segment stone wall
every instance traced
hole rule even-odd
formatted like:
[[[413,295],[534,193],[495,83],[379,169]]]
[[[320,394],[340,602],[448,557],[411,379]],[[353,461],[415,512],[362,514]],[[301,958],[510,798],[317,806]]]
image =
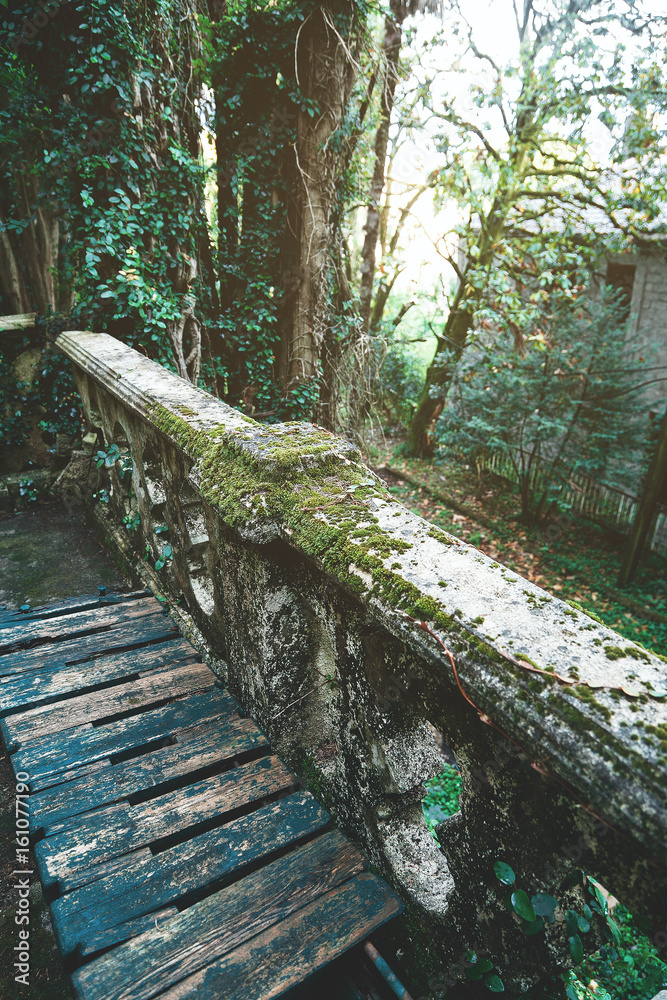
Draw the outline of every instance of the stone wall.
[[[609,259],[613,262],[636,264],[630,308],[632,322],[631,331],[637,338],[637,346],[646,352],[646,357],[654,366],[667,366],[667,260],[661,250],[643,252],[633,255],[614,256]],[[667,403],[667,381],[657,381],[667,374],[665,370],[658,370],[647,375],[647,381],[656,380],[653,384],[646,386],[644,392],[646,400],[660,419]]]
[[[131,475],[120,476],[121,461],[110,468],[110,503],[95,503],[99,524],[130,568],[144,565],[161,592],[193,623],[192,634],[204,641],[223,680],[291,764],[402,894],[437,943],[445,971],[442,985],[470,946],[484,947],[507,984],[519,989],[570,962],[565,910],[583,908],[582,868],[648,921],[654,935],[667,931],[666,853],[667,833],[667,688],[663,661],[403,508],[364,465],[351,445],[310,424],[258,424],[106,335],[74,332],[61,335],[58,344],[72,360],[88,421],[108,446],[115,443],[131,457]],[[424,782],[441,769],[439,734],[459,765],[463,781],[461,811],[438,828],[441,849],[426,829],[420,808]],[[560,901],[556,920],[531,937],[503,902],[508,892],[493,874],[498,859],[512,865],[520,888],[552,894]]]

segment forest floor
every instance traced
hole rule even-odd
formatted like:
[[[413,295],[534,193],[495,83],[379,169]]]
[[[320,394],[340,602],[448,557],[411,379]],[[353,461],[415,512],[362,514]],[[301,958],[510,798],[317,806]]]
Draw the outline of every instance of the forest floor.
[[[479,478],[473,468],[436,461],[400,458],[392,441],[372,450],[371,465],[387,484],[391,493],[407,507],[447,531],[473,545],[492,558],[564,600],[573,601],[628,638],[663,656],[667,655],[667,558],[653,554],[644,558],[635,581],[621,591],[615,583],[626,538],[609,528],[580,516],[556,515],[540,525],[525,525],[520,518],[520,500],[515,485],[491,472],[483,472]]]

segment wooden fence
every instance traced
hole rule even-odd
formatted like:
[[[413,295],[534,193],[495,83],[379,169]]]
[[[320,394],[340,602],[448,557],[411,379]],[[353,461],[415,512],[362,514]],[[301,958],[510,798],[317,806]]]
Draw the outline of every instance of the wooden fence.
[[[635,516],[638,501],[636,497],[614,486],[599,482],[581,474],[571,474],[562,489],[560,500],[574,511],[611,525],[623,532],[629,531]],[[518,482],[518,476],[511,456],[507,452],[486,452],[481,461],[481,466],[512,482]],[[650,550],[667,557],[667,508],[661,505],[649,542]],[[549,483],[539,463],[535,463],[530,474],[530,486],[537,491],[544,489]]]

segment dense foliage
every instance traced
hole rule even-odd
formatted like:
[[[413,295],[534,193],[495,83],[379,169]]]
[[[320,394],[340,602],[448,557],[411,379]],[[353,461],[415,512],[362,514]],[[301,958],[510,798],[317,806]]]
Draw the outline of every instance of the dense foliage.
[[[558,306],[544,311],[540,325],[520,348],[503,331],[477,339],[464,358],[438,426],[440,445],[474,463],[486,451],[499,451],[510,457],[521,491],[523,517],[542,516],[558,497],[560,489],[572,474],[583,474],[600,480],[607,476],[623,481],[624,476],[637,481],[631,462],[639,462],[646,419],[640,393],[634,391],[650,366],[628,340],[626,324],[618,325],[618,296],[606,294],[599,300],[584,297],[576,312]]]
[[[340,337],[340,324],[329,318],[335,291],[327,226],[336,203],[345,197],[353,152],[345,143],[355,130],[352,107],[357,61],[363,46],[368,5],[335,2],[327,8],[311,2],[205,4],[199,0],[162,0],[158,5],[137,3],[68,3],[36,14],[30,2],[16,3],[0,24],[0,175],[0,250],[2,305],[4,313],[77,311],[77,324],[111,333],[192,381],[200,381],[247,412],[266,411],[275,418],[313,415],[321,381],[317,355],[328,329]],[[7,361],[3,375],[8,403],[21,389]],[[215,138],[218,161],[212,163],[204,125]],[[310,338],[309,354],[300,354],[305,330]],[[307,206],[326,202],[321,219]]]
[[[3,289],[4,298],[17,297],[16,307],[24,294],[38,312],[77,305],[80,319],[92,328],[114,333],[163,363],[177,367],[177,330],[185,315],[197,317],[205,306],[206,286],[202,262],[207,239],[202,199],[197,116],[198,80],[192,77],[192,56],[199,48],[193,20],[196,10],[185,0],[154,5],[85,3],[65,4],[43,24],[31,24],[32,4],[14,4],[10,20],[4,20],[2,78],[6,99],[0,118],[4,196],[0,215],[19,274],[14,286]],[[29,253],[30,244],[42,242],[48,229],[52,240],[50,259]],[[38,285],[52,271],[53,293],[40,295]]]

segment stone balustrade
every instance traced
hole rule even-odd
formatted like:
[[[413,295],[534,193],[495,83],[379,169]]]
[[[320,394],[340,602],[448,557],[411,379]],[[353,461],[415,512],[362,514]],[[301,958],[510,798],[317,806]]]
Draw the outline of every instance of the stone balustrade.
[[[581,912],[587,895],[576,872],[584,870],[644,919],[658,943],[667,944],[666,844],[667,840],[667,687],[665,662],[402,507],[363,464],[353,446],[311,424],[259,424],[104,334],[69,332],[57,344],[71,358],[89,427],[131,456],[131,472],[121,477],[121,460],[110,469],[109,504],[93,503],[98,521],[118,555],[185,613],[228,687],[268,734],[281,753],[407,900],[411,935],[421,926],[435,943],[444,971],[431,982],[433,996],[459,975],[467,947],[485,948],[508,989],[519,990],[570,963],[568,908]],[[423,782],[442,770],[442,743],[461,769],[461,810],[437,828],[441,849],[422,819]],[[504,903],[508,892],[493,872],[498,859],[513,867],[517,887],[557,897],[556,919],[532,936]],[[591,948],[598,939],[594,930],[583,938]]]

